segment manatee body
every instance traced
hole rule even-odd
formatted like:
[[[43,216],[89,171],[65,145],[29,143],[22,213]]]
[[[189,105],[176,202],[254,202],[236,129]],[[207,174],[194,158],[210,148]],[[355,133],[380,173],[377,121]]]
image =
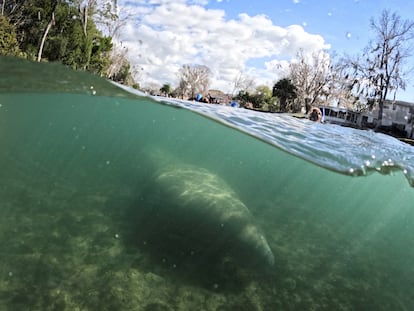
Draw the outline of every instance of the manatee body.
[[[169,214],[167,222],[174,222],[178,227],[183,226],[191,229],[186,231],[186,235],[189,241],[196,241],[195,243],[203,244],[203,248],[214,247],[214,245],[221,245],[226,248],[236,244],[241,251],[237,256],[253,258],[258,263],[272,266],[274,262],[274,256],[262,232],[254,223],[253,218],[249,210],[227,183],[215,174],[203,168],[171,161],[169,164],[161,167],[156,173],[154,179],[154,185],[157,189],[158,200],[163,203],[158,206],[168,207]],[[163,207],[158,211],[163,214]],[[224,241],[230,241],[227,245]]]

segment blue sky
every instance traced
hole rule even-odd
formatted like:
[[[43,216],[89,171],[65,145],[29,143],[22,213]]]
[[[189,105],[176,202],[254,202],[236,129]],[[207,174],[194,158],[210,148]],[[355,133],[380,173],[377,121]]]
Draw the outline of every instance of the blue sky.
[[[287,26],[294,24],[302,25],[307,32],[322,35],[327,42],[332,45],[332,49],[340,51],[344,50],[353,53],[357,52],[367,44],[370,34],[369,23],[370,18],[379,16],[383,9],[388,9],[399,14],[403,18],[410,19],[414,18],[414,1],[394,0],[330,0],[326,1],[320,0],[280,0],[276,1],[268,0],[249,1],[245,0],[224,0],[220,1],[211,1],[205,6],[208,8],[221,9],[225,10],[227,18],[236,18],[241,13],[247,13],[252,16],[262,14],[268,16],[276,25]]]
[[[279,79],[286,76],[286,67],[294,59],[298,48],[310,52],[321,50],[332,53],[353,55],[360,52],[374,36],[369,27],[370,17],[378,17],[383,9],[388,9],[399,14],[404,19],[414,19],[414,1],[394,0],[333,0],[329,1],[315,0],[187,0],[151,0],[129,1],[118,0],[121,15],[129,15],[127,23],[121,31],[120,39],[128,50],[129,59],[139,69],[137,78],[142,85],[170,83],[175,86],[178,82],[177,73],[181,65],[188,63],[200,63],[208,66],[214,74],[212,87],[230,93],[235,77],[241,74],[253,78],[257,85],[265,84],[271,86]],[[414,102],[414,79],[411,80],[407,92],[400,92],[397,98]]]

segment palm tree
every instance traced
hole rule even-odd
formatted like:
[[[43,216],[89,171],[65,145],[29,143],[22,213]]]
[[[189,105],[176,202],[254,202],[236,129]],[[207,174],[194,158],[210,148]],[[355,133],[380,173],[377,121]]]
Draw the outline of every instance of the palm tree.
[[[285,78],[280,80],[273,86],[273,91],[272,93],[274,97],[278,97],[280,100],[280,111],[283,112],[287,112],[288,108],[287,110],[288,101],[295,99],[297,96],[296,92],[296,88],[292,83],[290,79]]]

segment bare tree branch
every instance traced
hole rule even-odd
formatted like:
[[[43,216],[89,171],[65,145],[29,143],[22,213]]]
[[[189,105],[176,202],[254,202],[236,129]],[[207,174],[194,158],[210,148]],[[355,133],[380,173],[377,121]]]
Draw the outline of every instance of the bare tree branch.
[[[305,54],[303,50],[299,50],[297,54],[297,61],[291,63],[289,76],[292,82],[297,87],[297,98],[300,102],[305,103],[306,111],[319,100],[322,95],[322,92],[328,82],[327,76],[329,71],[330,61],[329,56],[322,51],[312,53],[310,56]]]
[[[211,70],[207,66],[203,65],[191,64],[186,64],[181,67],[179,74],[180,82],[180,87],[184,88],[183,90],[183,94],[188,93],[192,99],[195,97],[196,93],[202,93],[203,95],[207,92],[211,82],[210,78],[212,74]]]
[[[394,97],[399,88],[405,90],[406,84],[406,78],[411,69],[402,70],[408,57],[410,57],[412,48],[411,42],[414,37],[414,22],[410,20],[402,20],[400,16],[385,9],[378,19],[371,18],[370,25],[376,34],[375,40],[370,42],[363,54],[363,60],[359,59],[354,60],[352,64],[358,75],[358,90],[369,98],[368,102],[372,105],[378,104],[379,110],[378,121],[377,126],[381,126],[384,102],[390,94],[390,92],[394,92]]]

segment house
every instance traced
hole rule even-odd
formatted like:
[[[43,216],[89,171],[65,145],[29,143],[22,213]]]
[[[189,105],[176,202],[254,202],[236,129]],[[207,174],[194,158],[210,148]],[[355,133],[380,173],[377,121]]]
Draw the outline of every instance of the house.
[[[383,113],[381,125],[381,129],[384,131],[399,137],[414,138],[414,103],[404,102],[406,101],[396,101],[386,100],[383,106]],[[330,107],[321,106],[319,107],[323,113],[324,122],[363,129],[372,128],[376,128],[379,111],[377,104],[372,110],[359,112],[344,108],[334,107]]]
[[[411,103],[403,101],[397,101],[385,100],[383,107],[383,113],[382,117],[381,126],[384,130],[399,134],[400,136],[404,136],[407,138],[413,138],[414,133],[413,131],[414,103]],[[378,119],[379,108],[377,104],[371,111],[366,111],[361,113],[361,128],[372,128],[376,126]]]

